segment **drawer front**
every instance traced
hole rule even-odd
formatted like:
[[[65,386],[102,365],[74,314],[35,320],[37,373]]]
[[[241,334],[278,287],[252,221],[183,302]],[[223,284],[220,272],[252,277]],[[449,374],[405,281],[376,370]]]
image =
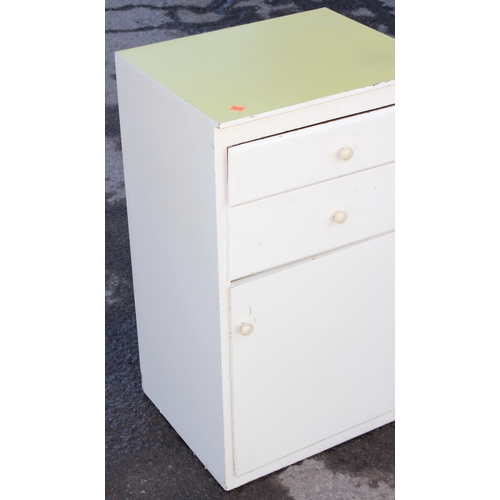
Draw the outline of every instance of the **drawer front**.
[[[357,115],[232,147],[228,148],[228,194],[229,206],[235,206],[291,190],[307,186],[369,168],[394,162],[394,122],[395,106]],[[341,159],[341,152],[347,156],[351,147],[353,154],[349,159]]]
[[[229,209],[229,251],[228,269],[230,281],[305,258],[386,232],[394,230],[394,163],[307,187]],[[344,222],[336,222],[334,217],[344,212],[348,216]]]

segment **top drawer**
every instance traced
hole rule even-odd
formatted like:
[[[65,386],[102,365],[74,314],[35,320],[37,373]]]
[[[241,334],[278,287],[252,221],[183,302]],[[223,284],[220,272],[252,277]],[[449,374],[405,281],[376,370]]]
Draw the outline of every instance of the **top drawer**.
[[[320,182],[369,168],[394,162],[394,106],[344,118],[228,148],[228,200],[231,207]],[[352,156],[348,159],[342,159],[340,154],[345,147],[345,154],[352,150]]]

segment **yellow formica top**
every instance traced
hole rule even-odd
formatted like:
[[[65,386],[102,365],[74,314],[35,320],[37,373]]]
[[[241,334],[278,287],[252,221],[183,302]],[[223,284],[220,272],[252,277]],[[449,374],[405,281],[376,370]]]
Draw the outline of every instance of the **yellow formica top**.
[[[325,8],[301,13],[121,51],[116,53],[218,123],[222,123],[259,114],[395,79],[394,39]]]

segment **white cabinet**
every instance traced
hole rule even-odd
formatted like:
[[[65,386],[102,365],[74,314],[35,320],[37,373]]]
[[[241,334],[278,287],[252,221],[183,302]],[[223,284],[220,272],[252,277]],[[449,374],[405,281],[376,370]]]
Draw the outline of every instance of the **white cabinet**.
[[[145,393],[225,489],[231,489],[394,420],[394,40],[323,8],[305,13],[119,52],[116,61],[124,166],[142,380]]]

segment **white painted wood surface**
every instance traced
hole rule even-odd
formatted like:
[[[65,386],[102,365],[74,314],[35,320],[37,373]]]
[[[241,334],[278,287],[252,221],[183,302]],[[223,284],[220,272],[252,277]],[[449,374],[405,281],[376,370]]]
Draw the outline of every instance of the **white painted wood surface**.
[[[233,420],[236,475],[245,473],[394,409],[394,232],[278,272],[234,286],[231,291],[232,364],[233,373]],[[243,323],[254,325],[254,332],[247,336],[239,334],[239,326]]]
[[[229,206],[234,206],[314,184],[372,167],[383,165],[394,161],[394,132],[394,106],[365,113],[239,145],[229,148],[228,153],[229,168],[228,173]],[[351,147],[355,153],[349,161],[340,160],[339,151],[344,147]]]
[[[362,301],[366,315],[353,317],[352,329],[367,322],[362,317],[375,313],[361,299],[379,291],[380,314],[388,316],[383,287],[390,283],[391,249],[383,254],[377,245],[388,245],[392,237],[382,232],[393,229],[392,201],[393,165],[386,165],[324,182],[319,176],[312,185],[232,208],[227,204],[232,190],[228,185],[228,149],[272,135],[289,134],[296,129],[394,104],[394,82],[362,89],[292,109],[286,109],[232,123],[214,123],[153,80],[117,58],[117,76],[141,368],[144,391],[217,480],[226,489],[231,489],[393,420],[394,411],[376,403],[369,417],[361,403],[361,417],[347,423],[349,417],[340,415],[335,428],[320,423],[314,431],[300,412],[307,406],[284,390],[284,408],[288,408],[285,425],[293,435],[283,435],[284,413],[280,413],[269,391],[284,381],[313,380],[318,376],[311,350],[313,343],[306,350],[292,315],[298,309],[302,324],[307,320],[304,305],[310,307],[309,325],[321,329],[318,344],[328,346],[327,336],[319,325],[326,323],[336,307],[352,311]],[[244,227],[233,217],[240,208],[300,194],[292,205],[299,209],[289,224],[303,232],[296,223],[321,212],[319,191],[331,201],[327,188],[340,181],[335,196],[338,201],[353,199],[380,211],[377,221],[370,219],[376,211],[366,212],[363,224],[355,214],[359,207],[349,208],[347,223],[329,228],[350,230],[348,223],[356,222],[356,236],[341,243],[337,238],[310,254],[302,248],[297,254],[310,260],[265,271],[232,284],[228,265]],[[264,365],[254,382],[262,389],[261,397],[245,382],[257,351],[242,349],[233,323],[241,320],[236,309],[230,310],[230,300],[246,303],[268,287],[272,290],[258,320],[272,333],[268,346],[272,351],[260,353],[275,363]],[[248,212],[255,235],[266,225],[263,215],[274,217],[276,238],[284,237],[285,205],[276,204],[259,214]],[[256,404],[266,400],[271,402],[269,422],[245,421],[247,395]],[[260,442],[260,428],[275,435],[273,443],[260,453],[247,445],[256,431],[255,442]],[[332,374],[326,369],[324,381],[308,390],[316,408],[323,405],[326,380]],[[344,397],[351,383],[356,393],[363,394],[363,377],[344,377]],[[323,237],[319,228],[304,224],[315,244]],[[298,337],[286,346],[281,343],[289,325]],[[343,285],[348,288],[338,306],[330,306],[332,299]],[[288,349],[296,355],[304,350],[304,357],[296,363],[282,354]],[[379,137],[381,151],[390,150],[392,137]],[[371,193],[376,189],[368,179],[381,181],[376,188],[387,192],[388,198]],[[383,342],[393,326],[389,319],[379,342]],[[254,342],[260,330],[256,322],[254,332],[244,339]],[[283,248],[277,252],[280,264],[288,260]],[[354,288],[366,279],[367,287],[357,295]],[[348,313],[338,313],[347,329]],[[263,298],[256,297],[256,311],[260,311]],[[351,281],[344,280],[348,269],[354,272]],[[385,274],[384,278],[377,285],[377,273]],[[340,194],[351,185],[351,195]],[[287,246],[299,248],[292,238]],[[328,205],[328,218],[336,208]],[[278,334],[274,325],[286,326]],[[375,358],[365,360],[375,368]],[[328,262],[344,263],[329,268]],[[378,329],[369,340],[376,342]],[[298,442],[295,435],[309,436]],[[372,382],[383,384],[384,376]],[[359,244],[356,240],[375,237]],[[337,245],[349,245],[332,252]],[[349,334],[342,340],[349,345]],[[383,169],[387,174],[376,177]]]
[[[264,199],[229,209],[229,278],[233,280],[265,270],[292,262],[394,229],[394,164],[389,164]],[[348,219],[342,224],[335,223],[333,216],[336,211],[345,211]]]
[[[224,482],[225,475],[223,406],[218,281],[218,260],[214,179],[213,136],[214,123],[166,89],[118,57],[116,63],[124,167],[142,384],[144,391],[176,430],[218,480]]]

